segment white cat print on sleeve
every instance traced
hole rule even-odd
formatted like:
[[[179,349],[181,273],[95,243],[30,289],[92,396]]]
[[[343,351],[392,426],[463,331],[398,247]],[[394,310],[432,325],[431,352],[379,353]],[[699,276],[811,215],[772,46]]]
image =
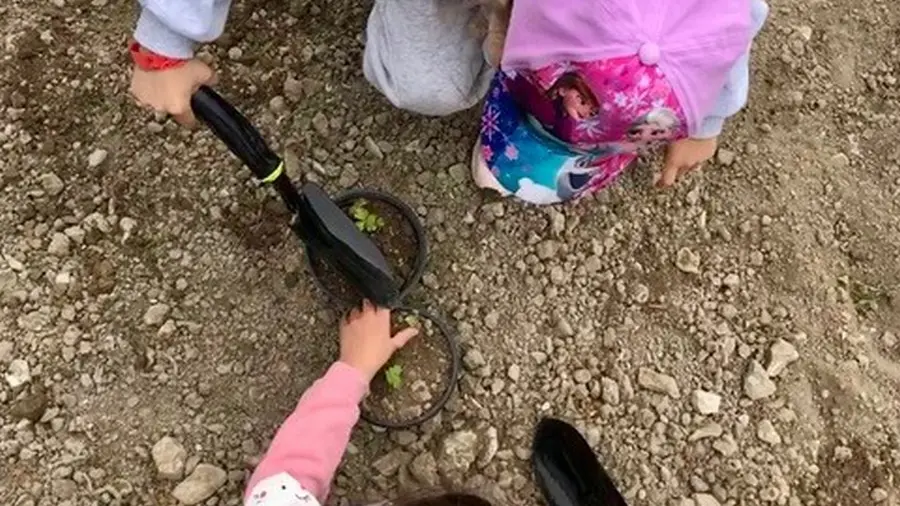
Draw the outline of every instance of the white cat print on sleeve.
[[[246,499],[245,506],[320,506],[318,500],[309,492],[304,489],[297,480],[287,473],[280,473],[262,480],[256,484]]]

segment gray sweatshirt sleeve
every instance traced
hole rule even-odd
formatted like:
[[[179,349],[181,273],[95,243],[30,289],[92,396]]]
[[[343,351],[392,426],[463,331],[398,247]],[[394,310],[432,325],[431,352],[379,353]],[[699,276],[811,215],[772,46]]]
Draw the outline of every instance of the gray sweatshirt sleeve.
[[[189,58],[193,56],[195,47],[198,43],[209,42],[216,39],[222,34],[231,4],[231,0],[140,0],[142,10],[134,34],[135,40],[144,47],[156,53],[173,58]]]

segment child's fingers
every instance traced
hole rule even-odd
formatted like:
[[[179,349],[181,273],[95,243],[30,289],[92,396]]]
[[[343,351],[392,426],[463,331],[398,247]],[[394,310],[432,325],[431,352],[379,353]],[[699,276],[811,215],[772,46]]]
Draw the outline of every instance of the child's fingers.
[[[667,187],[672,186],[675,182],[680,171],[681,171],[681,167],[677,164],[670,162],[665,165],[660,178],[657,184],[662,187]]]
[[[406,345],[407,342],[418,334],[419,329],[414,327],[409,327],[397,333],[392,339],[395,349],[399,349]]]

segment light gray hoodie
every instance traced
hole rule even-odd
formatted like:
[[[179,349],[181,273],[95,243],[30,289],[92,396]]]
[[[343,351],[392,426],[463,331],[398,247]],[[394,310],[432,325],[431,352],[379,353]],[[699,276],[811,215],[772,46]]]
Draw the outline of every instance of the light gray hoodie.
[[[476,104],[487,90],[492,73],[483,56],[481,42],[472,36],[470,28],[473,12],[462,8],[446,8],[447,0],[376,0],[368,21],[363,67],[366,78],[395,106],[425,115],[441,116],[467,109]],[[175,58],[191,58],[196,45],[213,41],[223,33],[232,0],[139,0],[142,8],[134,35],[140,44],[153,52]]]

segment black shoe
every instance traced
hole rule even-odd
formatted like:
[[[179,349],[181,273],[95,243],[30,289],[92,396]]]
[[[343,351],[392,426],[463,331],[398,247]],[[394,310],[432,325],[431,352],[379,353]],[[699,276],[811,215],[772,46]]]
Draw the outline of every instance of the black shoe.
[[[537,484],[549,506],[627,506],[626,502],[586,441],[574,427],[560,420],[545,417],[537,426],[533,444],[532,464],[536,478]]]

